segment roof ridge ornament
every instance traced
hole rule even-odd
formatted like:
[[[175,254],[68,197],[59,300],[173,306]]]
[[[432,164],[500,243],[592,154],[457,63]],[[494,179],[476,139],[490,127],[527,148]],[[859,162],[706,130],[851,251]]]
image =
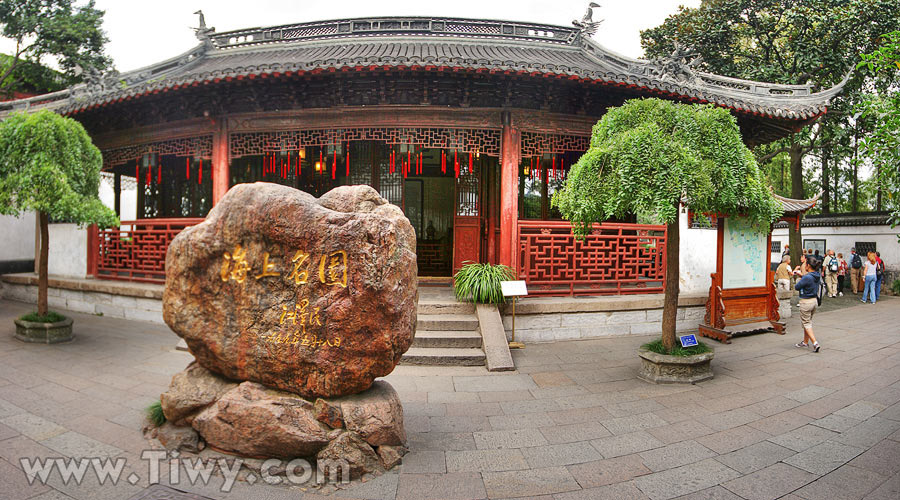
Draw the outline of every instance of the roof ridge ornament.
[[[205,17],[201,9],[193,13],[199,16],[199,27],[195,28],[191,28],[195,31],[195,36],[201,41],[205,48],[213,48],[213,43],[210,35],[215,32],[215,27],[206,27]]]
[[[696,69],[703,61],[703,57],[693,50],[676,41],[673,52],[668,56],[651,60],[651,67],[646,69],[649,76],[655,77],[662,81],[668,81],[678,83],[693,83],[700,79]]]
[[[593,13],[593,9],[601,7],[600,5],[594,2],[591,2],[581,20],[573,20],[572,25],[579,29],[576,39],[584,36],[589,37],[596,33],[600,25],[604,20],[593,21],[592,17]]]

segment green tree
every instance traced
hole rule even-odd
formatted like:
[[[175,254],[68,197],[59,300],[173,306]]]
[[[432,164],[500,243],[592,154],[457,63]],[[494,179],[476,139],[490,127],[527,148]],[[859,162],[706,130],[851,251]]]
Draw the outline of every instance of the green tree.
[[[78,81],[82,75],[81,71],[90,68],[99,72],[108,67],[112,61],[102,52],[107,39],[101,28],[104,12],[95,8],[93,0],[82,6],[74,6],[74,0],[0,0],[0,29],[3,37],[15,42],[15,50],[0,68],[0,92],[9,94],[16,90],[28,90],[28,80],[36,78],[34,66],[40,67],[46,58],[53,58],[68,84]]]
[[[672,52],[676,40],[703,57],[698,69],[733,77],[787,84],[810,84],[819,89],[831,87],[852,71],[860,53],[872,50],[881,34],[900,28],[900,3],[895,0],[703,0],[698,8],[682,8],[660,26],[641,32],[642,44],[648,58],[662,57]],[[842,96],[834,100],[829,111],[836,114],[805,128],[772,146],[757,150],[759,163],[764,164],[783,151],[789,153],[790,197],[807,198],[803,177],[804,155],[820,150],[823,169],[820,179],[825,197],[831,199],[832,172],[846,159],[836,157],[831,148],[838,141],[846,140],[846,135],[859,129],[851,126],[854,103],[859,100],[865,79],[857,73],[845,86]],[[792,258],[797,261],[802,236],[791,226],[790,231]],[[857,193],[857,179],[853,178],[853,196]]]
[[[884,35],[882,45],[870,53],[862,55],[858,68],[875,77],[887,82],[881,89],[866,95],[866,99],[858,106],[862,117],[874,121],[873,131],[866,137],[861,145],[864,156],[873,163],[879,184],[877,197],[884,195],[888,198],[885,205],[893,211],[894,224],[900,223],[900,155],[900,89],[900,31],[895,31]]]
[[[118,225],[118,220],[114,212],[102,204],[98,198],[99,174],[102,164],[101,154],[79,122],[45,110],[30,114],[14,113],[0,123],[0,214],[17,215],[22,212],[37,211],[39,220],[40,234],[38,314],[42,316],[47,314],[48,223],[50,218],[68,220],[81,224],[98,224],[103,227]]]
[[[683,202],[688,208],[701,213],[741,214],[750,217],[762,232],[781,214],[781,206],[775,199],[751,152],[744,144],[735,119],[728,110],[708,105],[685,105],[657,99],[628,100],[622,107],[610,109],[594,127],[589,149],[571,169],[564,189],[554,195],[552,202],[572,224],[575,235],[587,235],[592,224],[616,217],[621,218],[633,213],[667,224],[666,280],[661,339],[669,352],[675,345],[676,314],[679,291],[679,205]]]

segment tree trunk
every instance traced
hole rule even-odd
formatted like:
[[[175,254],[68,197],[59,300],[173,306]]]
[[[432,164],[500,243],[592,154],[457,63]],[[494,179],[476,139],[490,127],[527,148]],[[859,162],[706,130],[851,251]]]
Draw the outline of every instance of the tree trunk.
[[[670,353],[675,346],[676,338],[676,328],[677,308],[679,293],[679,281],[680,277],[679,260],[679,219],[677,215],[675,220],[667,225],[666,259],[664,307],[662,317],[662,340],[664,348]]]
[[[802,161],[803,153],[801,145],[795,141],[791,143],[790,151],[791,197],[795,199],[804,199],[802,168]],[[802,241],[802,235],[795,225],[789,223],[789,238],[791,262],[799,264],[800,260]]]
[[[851,212],[858,212],[858,162],[857,164],[858,156],[858,126],[854,132],[854,148],[852,165],[853,165],[852,193],[851,198]]]
[[[882,211],[882,192],[880,178],[881,173],[880,172],[881,164],[876,165],[876,171],[874,177],[876,181],[876,202],[875,211]]]
[[[48,227],[49,219],[47,212],[39,212],[40,230],[40,240],[39,271],[38,287],[37,312],[39,316],[45,316],[48,312],[48,255],[49,231]]]
[[[822,151],[822,184],[823,190],[822,203],[822,211],[826,214],[830,213],[831,204],[830,203],[830,191],[829,168],[828,164],[830,159],[830,148],[824,148]]]

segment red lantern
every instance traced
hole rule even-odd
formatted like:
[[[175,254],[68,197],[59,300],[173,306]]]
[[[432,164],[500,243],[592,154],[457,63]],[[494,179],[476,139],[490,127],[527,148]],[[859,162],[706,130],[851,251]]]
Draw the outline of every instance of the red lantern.
[[[336,147],[334,147],[333,150],[333,163],[331,173],[331,178],[335,180],[336,170]]]
[[[473,171],[473,155],[470,151],[469,155],[469,159],[468,172],[470,175]]]
[[[454,154],[454,167],[455,177],[458,178],[460,173],[459,168],[459,164],[457,151],[455,149]]]
[[[190,158],[186,158],[186,180],[189,180],[190,178]]]
[[[319,163],[323,169],[325,165],[323,158],[323,152],[321,148],[320,149],[320,159]],[[320,174],[324,173],[321,170],[320,169]]]
[[[441,168],[442,174],[446,174],[446,155],[444,150],[442,148],[441,153]]]
[[[161,182],[162,172],[162,166],[161,157],[158,162],[157,181],[158,184],[162,183]]]
[[[350,146],[348,141],[347,145],[346,154],[346,163],[345,174],[348,178],[349,180],[350,172]]]
[[[199,162],[198,175],[198,184],[202,184],[203,161],[201,158]]]

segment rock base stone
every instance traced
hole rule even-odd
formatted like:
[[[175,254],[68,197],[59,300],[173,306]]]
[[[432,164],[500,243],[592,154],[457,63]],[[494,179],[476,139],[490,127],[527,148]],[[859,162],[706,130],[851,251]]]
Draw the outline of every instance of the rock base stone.
[[[368,473],[380,473],[400,463],[406,451],[406,436],[401,403],[395,389],[385,381],[376,381],[369,390],[349,396],[310,400],[293,393],[270,388],[254,382],[233,383],[220,378],[196,364],[192,364],[174,376],[169,389],[163,396],[167,416],[178,417],[160,429],[159,438],[164,434],[167,439],[161,444],[171,449],[201,449],[207,445],[213,449],[250,458],[316,458],[348,469],[353,479]],[[197,442],[191,436],[200,436]]]
[[[655,384],[670,383],[695,383],[711,379],[714,375],[711,368],[711,361],[714,356],[714,351],[690,356],[675,356],[659,354],[645,349],[639,349],[641,364],[638,374],[638,378]]]

